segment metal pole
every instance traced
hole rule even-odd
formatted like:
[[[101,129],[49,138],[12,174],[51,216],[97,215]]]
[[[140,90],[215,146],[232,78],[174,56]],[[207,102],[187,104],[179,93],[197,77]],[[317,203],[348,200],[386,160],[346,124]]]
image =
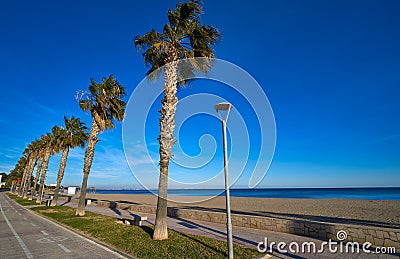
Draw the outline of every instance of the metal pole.
[[[226,200],[226,204],[227,224],[227,231],[228,253],[228,257],[229,259],[233,259],[233,247],[232,228],[231,219],[230,198],[229,184],[228,171],[228,157],[227,150],[226,129],[226,121],[224,120],[220,120],[222,121],[223,135],[223,140],[224,162],[225,184]]]

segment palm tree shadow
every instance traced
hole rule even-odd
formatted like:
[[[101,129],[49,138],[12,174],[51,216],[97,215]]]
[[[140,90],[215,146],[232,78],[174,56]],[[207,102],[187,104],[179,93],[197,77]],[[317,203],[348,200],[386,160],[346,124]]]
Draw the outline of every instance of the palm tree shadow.
[[[194,228],[206,230],[210,232],[210,233],[214,233],[213,232],[217,234],[226,235],[226,233],[203,225],[200,225],[192,221],[180,218],[178,219],[182,222],[177,223],[179,224],[190,228]],[[249,244],[249,245],[257,247],[258,243],[250,240],[239,237],[234,235],[234,237],[233,235],[234,240]],[[292,258],[299,259],[303,259],[304,257],[289,253],[285,253],[285,256]],[[267,251],[268,250],[272,250],[275,256],[282,254],[274,247],[268,247]],[[180,232],[180,233],[184,234],[181,232]]]
[[[180,222],[177,223],[181,225],[192,229],[198,229],[207,232],[212,233],[215,235],[217,235],[226,236],[226,232],[220,231],[216,229],[210,227],[204,226],[206,225],[201,225],[189,220],[181,218],[179,218]],[[257,246],[258,243],[247,239],[241,238],[237,236],[233,235],[234,240],[240,241],[246,243],[250,245]]]
[[[228,256],[227,252],[221,250],[215,247],[211,246],[210,245],[203,242],[204,241],[199,240],[194,237],[187,234],[183,232],[177,232],[181,235],[198,243],[208,248],[213,250],[218,253],[221,253],[222,256],[226,257]]]
[[[117,207],[117,203],[113,201],[110,201],[110,203],[109,207],[113,212],[119,216],[120,216],[122,215],[120,211],[115,207]]]
[[[209,248],[219,253],[223,253],[221,254],[226,257],[227,255],[227,253],[216,248],[207,244],[202,241],[195,238],[183,232],[179,232],[169,229],[167,230],[169,231],[173,231],[176,233],[177,233],[182,236],[197,242],[204,246]],[[145,232],[152,238],[153,237],[154,229],[148,226],[141,226],[140,228]]]
[[[63,206],[69,203],[70,202],[71,202],[72,197],[70,196],[68,196],[66,201],[63,203],[59,205],[62,206]]]
[[[151,238],[153,237],[154,229],[148,226],[140,226],[141,229],[148,234]]]

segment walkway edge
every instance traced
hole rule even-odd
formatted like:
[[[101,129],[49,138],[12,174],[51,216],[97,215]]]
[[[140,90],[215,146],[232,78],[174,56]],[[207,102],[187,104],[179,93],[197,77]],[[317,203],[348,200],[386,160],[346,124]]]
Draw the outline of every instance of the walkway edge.
[[[24,242],[23,241],[15,230],[12,225],[9,221],[5,214],[1,205],[0,203],[0,210],[3,217],[9,228],[13,234],[15,238],[20,245],[28,259],[33,258],[32,254],[31,253]]]

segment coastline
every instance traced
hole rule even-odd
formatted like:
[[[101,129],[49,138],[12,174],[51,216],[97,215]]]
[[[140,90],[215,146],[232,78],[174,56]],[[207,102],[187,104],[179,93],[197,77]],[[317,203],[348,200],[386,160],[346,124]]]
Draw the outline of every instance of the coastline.
[[[232,213],[254,215],[270,217],[305,219],[349,223],[354,222],[367,225],[384,225],[397,228],[400,228],[400,201],[392,200],[376,200],[342,199],[332,198],[322,199],[301,199],[279,198],[255,198],[231,197],[231,207]],[[219,197],[193,196],[181,196],[178,198],[186,203],[180,203],[169,201],[168,206],[172,207],[224,212],[225,206],[225,197],[219,196]],[[138,204],[143,204],[155,206],[158,198],[154,195],[140,194],[87,194],[87,198],[120,202],[126,202]],[[196,202],[200,199],[208,199],[204,201]],[[169,197],[173,199],[174,195]]]

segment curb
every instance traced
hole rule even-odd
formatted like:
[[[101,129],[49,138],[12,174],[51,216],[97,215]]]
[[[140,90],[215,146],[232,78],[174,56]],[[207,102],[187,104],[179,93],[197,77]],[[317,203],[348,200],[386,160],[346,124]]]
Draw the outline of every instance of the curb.
[[[139,258],[137,258],[122,251],[121,251],[114,247],[108,244],[93,237],[89,236],[88,236],[84,233],[78,230],[66,225],[46,216],[31,210],[31,209],[21,205],[9,197],[7,195],[7,198],[19,206],[27,211],[44,219],[58,226],[71,233],[81,237],[92,243],[96,244],[96,245],[101,247],[107,251],[108,250],[116,255],[121,258],[137,259]]]

